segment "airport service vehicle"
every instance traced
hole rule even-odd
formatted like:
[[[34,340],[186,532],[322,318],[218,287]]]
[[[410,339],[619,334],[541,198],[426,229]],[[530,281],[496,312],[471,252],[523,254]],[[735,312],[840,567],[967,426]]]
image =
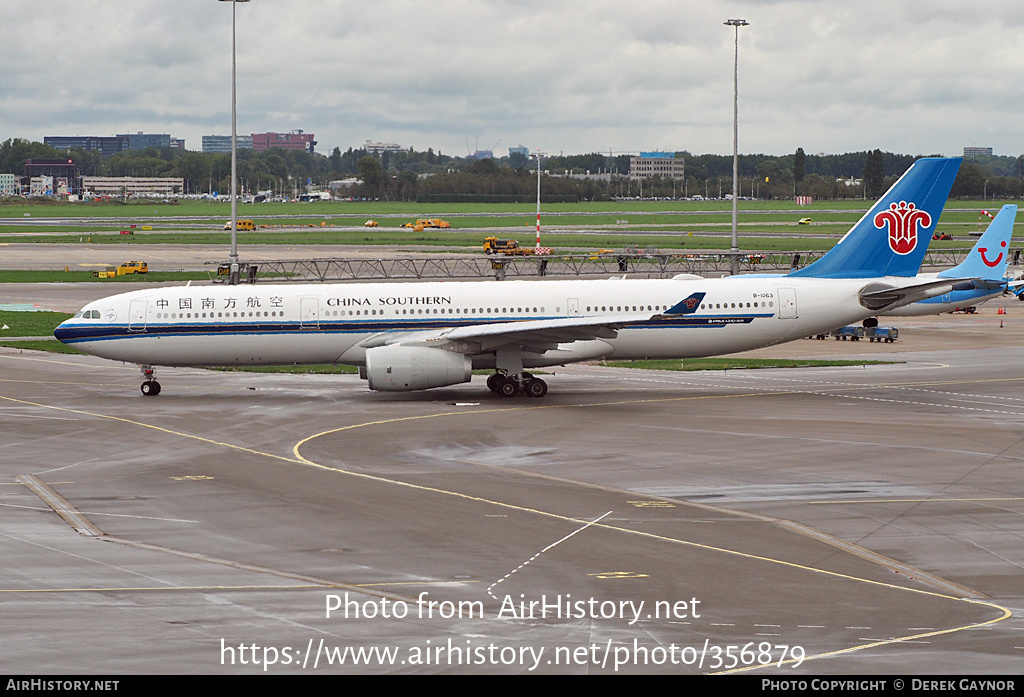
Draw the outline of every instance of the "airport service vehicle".
[[[535,248],[521,247],[518,241],[510,239],[500,239],[492,236],[485,238],[483,247],[485,254],[499,254],[519,256],[535,255]]]
[[[130,261],[122,263],[118,267],[116,273],[117,276],[136,274],[144,274],[148,273],[148,266],[147,262],[141,261]]]
[[[831,335],[837,340],[844,340],[858,341],[865,336],[865,330],[866,328],[860,325],[848,325],[832,330]]]
[[[358,366],[371,390],[410,391],[470,382],[472,369],[492,369],[487,386],[501,395],[543,397],[549,387],[526,369],[594,359],[687,358],[721,355],[785,342],[864,320],[885,310],[946,292],[961,279],[918,279],[916,275],[959,166],[960,159],[928,158],[917,161],[831,251],[810,265],[784,276],[758,276],[706,279],[685,275],[667,279],[557,280],[513,281],[160,287],[121,294],[91,302],[55,330],[57,339],[93,355],[140,364],[143,372],[142,394],[159,393],[153,366],[191,366],[340,363]]]
[[[378,222],[374,220],[370,219],[364,223],[364,227],[370,228],[374,228],[379,226]]]
[[[803,217],[805,218],[801,218],[798,222],[799,225],[810,225],[812,222],[812,218],[808,217]]]
[[[905,306],[888,310],[880,314],[887,316],[920,316],[950,312],[977,305],[1003,294],[1005,290],[1020,286],[1024,287],[1024,281],[1008,282],[1005,277],[1009,259],[1009,246],[1018,206],[1005,204],[991,221],[963,262],[956,267],[933,274],[921,274],[920,279],[964,279],[954,285],[948,292]]]
[[[255,231],[256,228],[253,220],[249,219],[239,219],[237,222],[237,231]],[[224,225],[224,230],[231,230],[231,221],[227,221]]]
[[[413,223],[406,223],[401,226],[404,228],[412,228],[418,231],[426,228],[447,229],[451,227],[447,221],[440,219],[418,219]]]
[[[898,339],[899,333],[898,328],[894,327],[884,327],[876,326],[864,328],[864,335],[868,338],[870,342],[878,342],[893,343]]]

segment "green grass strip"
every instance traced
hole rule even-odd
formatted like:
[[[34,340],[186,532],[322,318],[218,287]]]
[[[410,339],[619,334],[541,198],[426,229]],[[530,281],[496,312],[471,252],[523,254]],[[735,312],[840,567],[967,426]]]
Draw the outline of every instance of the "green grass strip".
[[[700,358],[702,359],[666,360],[649,360],[602,362],[605,366],[614,367],[654,370],[692,371],[703,370],[755,369],[778,368],[823,367],[832,367],[876,365],[904,363],[901,361],[855,360],[768,359],[716,358]]]

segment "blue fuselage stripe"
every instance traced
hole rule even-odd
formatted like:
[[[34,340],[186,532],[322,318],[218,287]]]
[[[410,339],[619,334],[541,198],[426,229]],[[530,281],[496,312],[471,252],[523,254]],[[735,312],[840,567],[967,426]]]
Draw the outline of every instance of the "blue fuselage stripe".
[[[322,321],[303,324],[292,322],[229,323],[150,323],[143,328],[131,329],[125,324],[107,324],[60,326],[55,334],[64,344],[112,340],[133,337],[181,337],[321,334],[366,334],[423,331],[492,324],[511,324],[518,321],[556,318],[484,318],[480,317],[460,319],[446,317],[434,320],[410,319],[390,319],[351,321]],[[714,328],[735,324],[750,324],[754,319],[773,317],[770,313],[746,315],[716,315],[696,316],[692,315],[655,319],[628,325],[630,329]]]

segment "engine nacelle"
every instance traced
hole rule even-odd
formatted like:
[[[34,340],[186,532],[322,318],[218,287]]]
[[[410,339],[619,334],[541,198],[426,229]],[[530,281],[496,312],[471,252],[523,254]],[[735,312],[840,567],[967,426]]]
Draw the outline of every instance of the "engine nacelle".
[[[368,385],[371,390],[384,391],[412,391],[469,382],[472,376],[472,361],[465,355],[431,347],[394,345],[368,349],[365,354]]]

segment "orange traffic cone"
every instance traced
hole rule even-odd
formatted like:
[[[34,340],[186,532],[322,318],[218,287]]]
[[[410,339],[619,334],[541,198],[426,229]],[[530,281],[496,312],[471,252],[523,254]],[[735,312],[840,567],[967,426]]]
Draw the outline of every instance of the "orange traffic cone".
[[[1003,315],[1006,314],[1005,309],[1004,307],[1000,306],[998,309],[997,314]]]

